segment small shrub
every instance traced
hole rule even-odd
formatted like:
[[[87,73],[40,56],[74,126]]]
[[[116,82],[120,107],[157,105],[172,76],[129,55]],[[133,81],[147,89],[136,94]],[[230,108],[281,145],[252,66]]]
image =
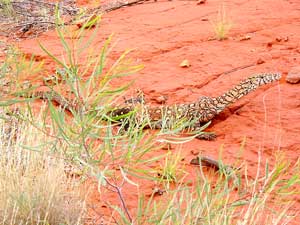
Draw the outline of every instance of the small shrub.
[[[213,180],[199,167],[199,172],[197,181],[193,186],[186,184],[181,184],[171,190],[167,190],[163,195],[158,198],[154,194],[146,201],[144,197],[140,195],[139,202],[139,207],[137,217],[137,224],[238,224],[242,225],[253,224],[273,224],[287,224],[296,219],[300,212],[296,213],[292,211],[295,201],[294,197],[300,193],[297,187],[300,181],[299,174],[299,161],[293,165],[289,163],[283,158],[277,158],[274,168],[271,170],[267,162],[265,169],[265,174],[261,174],[255,178],[248,177],[246,167],[244,175],[237,171],[232,171],[231,176],[227,176],[221,172],[216,173]],[[260,163],[258,162],[258,172],[260,169]],[[239,182],[235,182],[234,178],[239,180]],[[294,171],[290,175],[289,171]]]

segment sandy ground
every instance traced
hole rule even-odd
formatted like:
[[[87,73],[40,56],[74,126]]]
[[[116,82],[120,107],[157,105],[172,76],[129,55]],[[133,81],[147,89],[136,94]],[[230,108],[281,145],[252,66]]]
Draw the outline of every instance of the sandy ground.
[[[247,165],[252,177],[256,172],[259,151],[262,155],[262,167],[267,159],[273,167],[274,160],[279,150],[293,163],[299,160],[300,150],[300,91],[299,84],[294,85],[286,83],[285,77],[291,68],[300,64],[300,2],[296,0],[265,0],[243,1],[239,0],[223,1],[228,16],[233,26],[226,41],[215,40],[212,24],[217,17],[218,11],[222,5],[221,1],[215,0],[209,0],[204,4],[197,5],[195,1],[159,1],[150,2],[117,10],[104,15],[95,43],[100,45],[109,34],[114,33],[117,44],[113,51],[112,56],[120,55],[126,49],[134,49],[130,56],[137,61],[145,65],[144,69],[136,75],[124,78],[118,81],[116,85],[135,79],[132,89],[139,88],[144,91],[146,98],[149,102],[155,103],[154,99],[160,96],[168,96],[167,104],[189,102],[197,100],[201,96],[218,96],[245,78],[256,73],[281,71],[283,75],[281,81],[261,88],[245,97],[228,108],[215,119],[208,130],[215,132],[218,136],[215,141],[207,141],[195,140],[183,145],[181,151],[191,178],[196,175],[194,167],[190,166],[188,162],[194,157],[193,153],[200,152],[205,155],[217,158],[221,147],[223,161],[229,165],[239,159],[244,160]],[[36,44],[36,39],[25,39],[18,43],[21,50],[27,54],[34,54],[45,60],[50,69],[53,64]],[[55,32],[47,32],[37,39],[58,56],[61,54],[61,46],[57,40]],[[132,212],[137,207],[136,194],[132,194],[129,187],[125,188],[125,196],[128,207]],[[142,181],[142,188],[145,192],[153,187],[152,182]],[[185,59],[189,61],[191,66],[187,68],[183,68],[178,65]],[[161,154],[164,150],[153,152],[153,157]],[[300,197],[294,210],[300,210]],[[99,200],[99,196],[95,196],[95,203]],[[247,36],[251,37],[246,40],[241,40]],[[243,151],[239,150],[243,144]]]

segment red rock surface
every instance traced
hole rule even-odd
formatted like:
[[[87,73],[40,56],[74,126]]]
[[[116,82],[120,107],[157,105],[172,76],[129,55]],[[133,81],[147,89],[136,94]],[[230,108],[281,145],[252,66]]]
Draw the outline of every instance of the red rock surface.
[[[96,43],[100,45],[109,34],[114,33],[115,38],[118,42],[112,54],[116,56],[121,54],[124,50],[132,48],[136,50],[130,56],[143,64],[145,68],[136,75],[121,79],[116,83],[120,84],[133,79],[137,79],[132,88],[139,88],[144,91],[147,99],[154,99],[162,95],[168,97],[167,104],[195,101],[201,96],[218,96],[245,78],[256,73],[275,71],[281,71],[284,75],[280,82],[265,86],[245,97],[231,106],[215,119],[208,130],[216,132],[218,136],[216,141],[206,141],[194,140],[184,145],[181,151],[187,165],[194,156],[191,152],[201,152],[206,155],[217,158],[221,148],[224,162],[230,164],[234,162],[239,158],[247,164],[251,176],[255,175],[258,162],[258,153],[262,155],[262,167],[267,159],[273,167],[276,154],[279,150],[293,163],[299,160],[300,150],[300,84],[292,85],[285,82],[285,78],[290,68],[300,64],[300,2],[296,0],[279,0],[243,1],[239,0],[223,1],[226,7],[227,14],[232,22],[233,26],[228,39],[224,41],[213,40],[214,34],[211,23],[216,17],[222,1],[214,0],[208,0],[203,4],[197,5],[196,1],[159,1],[149,2],[131,7],[123,8],[104,15],[97,38]],[[57,55],[61,55],[61,46],[57,40],[55,32],[49,32],[42,35],[38,40]],[[19,42],[20,49],[28,54],[35,54],[47,60],[46,54],[39,49],[35,39],[30,39]],[[131,194],[130,187],[124,189],[126,201],[130,210],[134,211],[137,205],[137,194]],[[140,181],[144,192],[153,187],[152,182]],[[186,59],[190,62],[191,67],[183,68],[179,66],[181,62]],[[186,165],[192,179],[196,174],[194,167]],[[294,210],[300,210],[300,198]],[[51,69],[52,63],[48,59],[47,63]],[[245,144],[242,151],[240,151],[243,141]],[[153,156],[161,154],[158,150]],[[246,36],[251,38],[242,38]]]

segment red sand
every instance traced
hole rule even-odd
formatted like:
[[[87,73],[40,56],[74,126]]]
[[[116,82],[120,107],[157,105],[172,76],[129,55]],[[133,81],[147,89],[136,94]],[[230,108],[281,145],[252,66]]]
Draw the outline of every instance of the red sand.
[[[191,152],[201,152],[205,155],[217,158],[219,150],[223,147],[223,159],[225,163],[231,164],[240,157],[248,166],[251,177],[256,173],[258,152],[261,151],[264,166],[266,158],[273,165],[276,152],[280,149],[290,161],[294,163],[299,159],[300,151],[300,91],[299,84],[293,85],[286,83],[284,79],[291,67],[300,65],[300,2],[296,0],[278,0],[244,1],[238,0],[224,1],[227,14],[233,23],[233,28],[230,32],[228,40],[223,41],[211,40],[214,35],[211,22],[216,17],[222,2],[215,0],[208,0],[205,4],[197,5],[195,1],[157,1],[120,9],[104,15],[96,42],[100,45],[109,34],[114,33],[117,44],[113,51],[113,56],[119,55],[125,50],[131,48],[136,49],[130,56],[146,66],[136,75],[121,79],[118,83],[136,79],[135,83],[132,88],[141,88],[145,93],[148,100],[161,95],[168,96],[167,104],[194,101],[203,95],[210,96],[218,96],[236,84],[244,78],[256,73],[278,71],[283,73],[282,81],[261,88],[231,106],[215,119],[208,130],[215,131],[218,136],[216,140],[211,142],[195,140],[183,145],[182,152],[187,169],[190,173],[190,180],[196,175],[195,168],[187,164],[194,156]],[[49,32],[42,35],[38,40],[57,55],[61,55],[61,46],[57,40],[55,32]],[[27,54],[35,54],[46,60],[46,55],[39,48],[34,39],[19,42],[20,49]],[[129,209],[133,212],[137,206],[137,193],[133,194],[131,190],[132,186],[124,186],[124,195]],[[138,181],[141,187],[140,192],[150,192],[154,184],[149,181]],[[191,66],[187,68],[182,68],[178,65],[185,59],[189,60]],[[226,73],[236,68],[250,65],[254,65],[231,73]],[[242,153],[239,150],[244,139],[246,144]],[[153,156],[158,156],[165,150],[153,152]],[[249,40],[239,40],[246,35],[252,36]],[[111,199],[118,201],[116,195],[112,192]],[[300,209],[300,198],[294,209]],[[48,67],[54,65],[51,61],[47,60]],[[95,202],[99,201],[99,196],[95,196]],[[259,60],[264,62],[255,65]]]

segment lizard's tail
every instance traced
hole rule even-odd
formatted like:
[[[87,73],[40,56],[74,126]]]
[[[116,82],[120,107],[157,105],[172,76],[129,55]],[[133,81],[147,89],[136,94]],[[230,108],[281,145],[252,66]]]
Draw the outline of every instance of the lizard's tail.
[[[266,73],[260,74],[250,77],[246,79],[224,94],[218,97],[214,98],[214,101],[218,102],[217,107],[217,114],[218,114],[224,110],[228,105],[233,103],[237,101],[239,99],[251,92],[255,90],[259,87],[266,84],[279,80],[281,77],[281,73],[277,72],[278,73]]]

